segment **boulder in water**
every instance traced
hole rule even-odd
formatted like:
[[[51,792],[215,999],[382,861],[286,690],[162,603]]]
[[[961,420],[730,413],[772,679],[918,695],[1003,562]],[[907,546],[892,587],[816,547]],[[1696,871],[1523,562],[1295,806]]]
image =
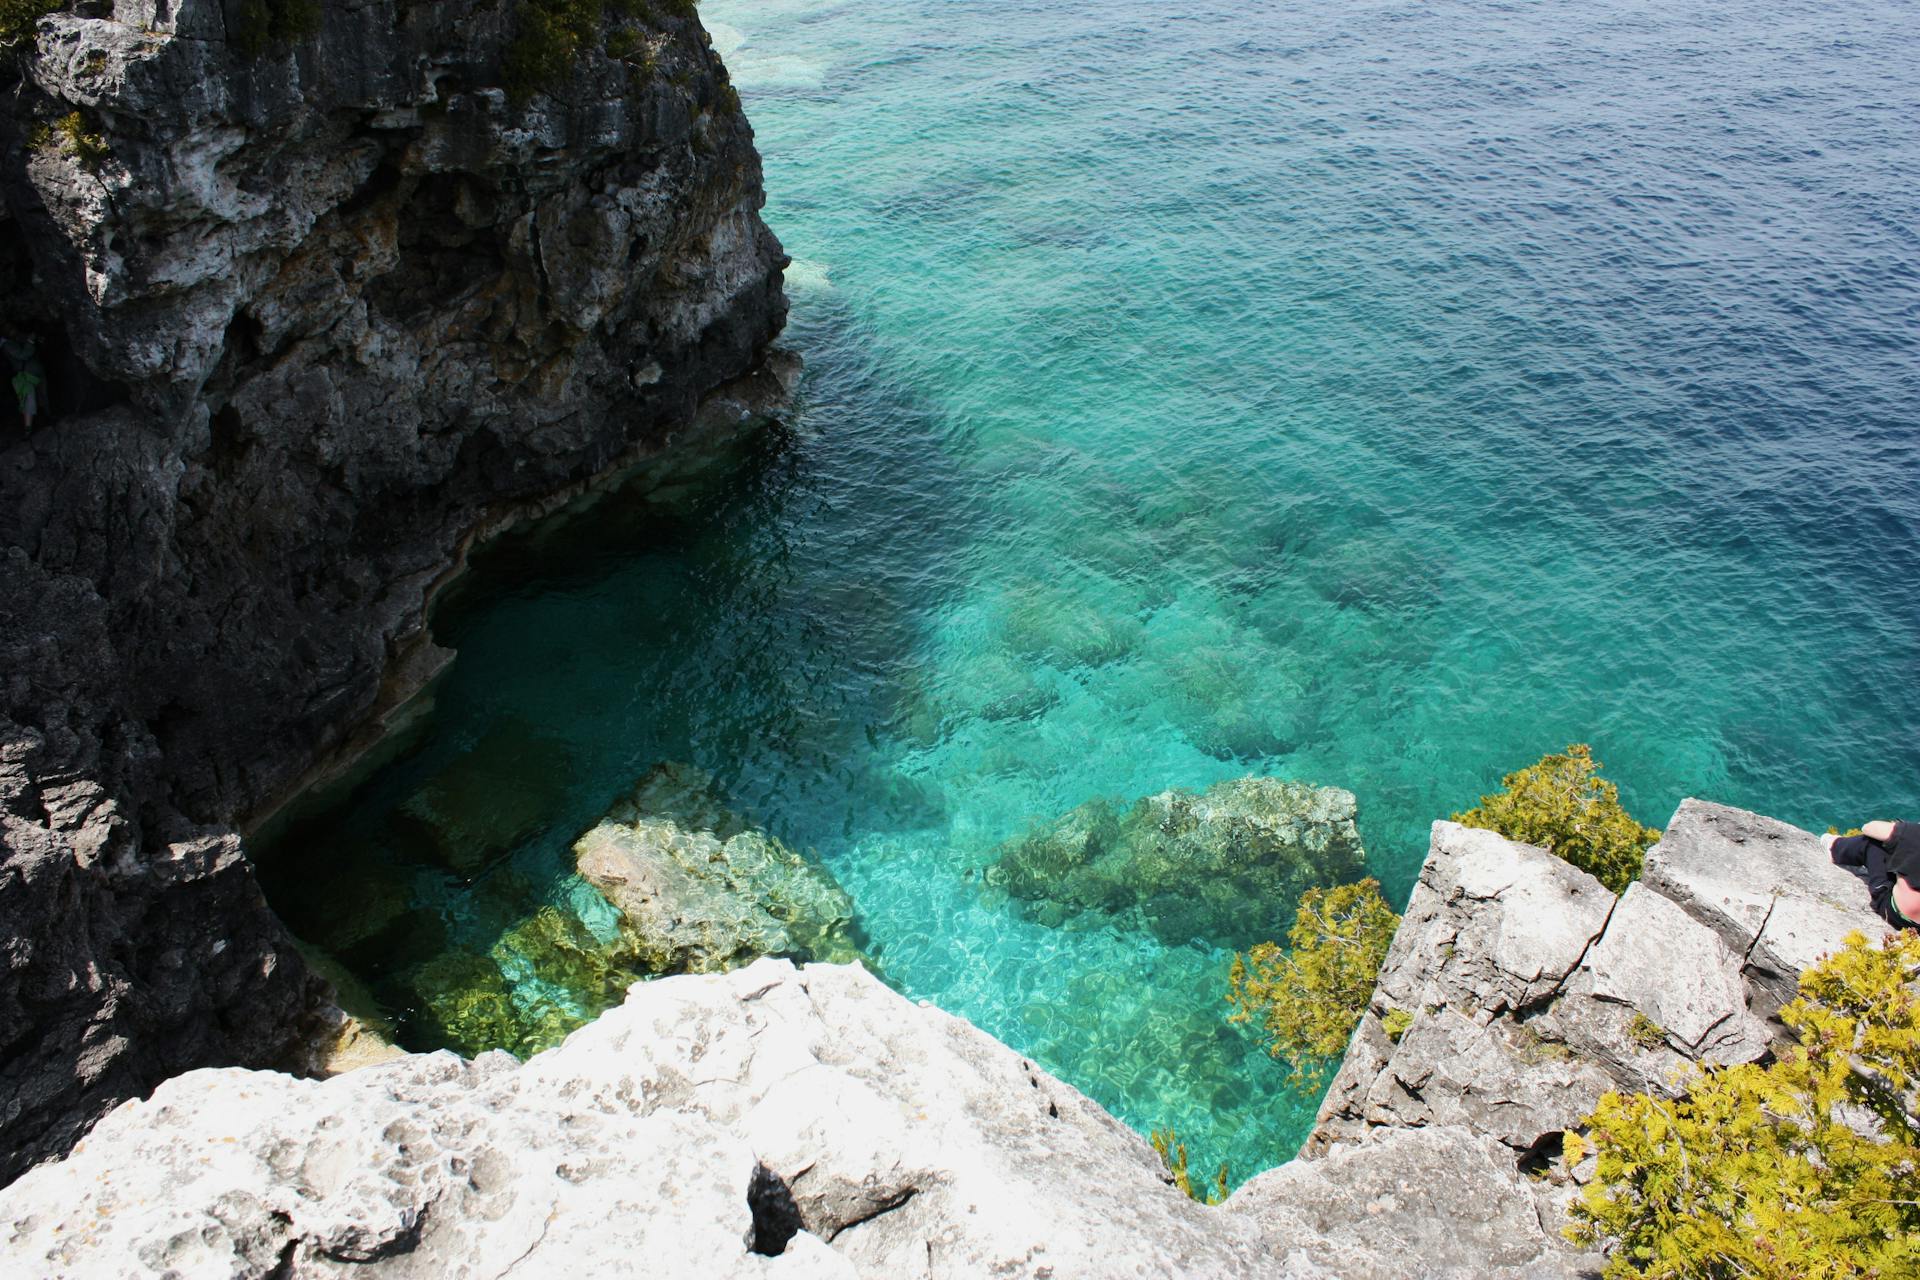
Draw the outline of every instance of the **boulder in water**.
[[[1129,917],[1174,946],[1198,940],[1237,949],[1285,934],[1300,893],[1308,887],[1358,879],[1365,874],[1364,854],[1355,824],[1356,802],[1351,792],[1259,776],[1221,782],[1199,793],[1174,788],[1126,807],[1098,798],[1002,846],[999,861],[988,871],[987,881],[1030,903],[1035,917],[1055,924],[1088,909]]]
[[[658,765],[634,791],[573,846],[579,873],[621,911],[625,940],[640,964],[651,973],[714,972],[742,965],[762,956],[845,962],[860,955],[851,938],[852,904],[847,894],[816,859],[791,849],[723,807],[709,776],[688,766]]]

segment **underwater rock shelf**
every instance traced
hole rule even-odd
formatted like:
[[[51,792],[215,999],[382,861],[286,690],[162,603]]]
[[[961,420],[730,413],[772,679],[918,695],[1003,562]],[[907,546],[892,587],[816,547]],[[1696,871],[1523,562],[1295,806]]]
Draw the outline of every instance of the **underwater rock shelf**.
[[[1571,1254],[1554,1230],[1574,1181],[1552,1142],[1607,1087],[1658,1088],[1671,1064],[1753,1058],[1782,1030],[1768,1021],[1778,984],[1852,931],[1883,932],[1850,877],[1829,865],[1812,834],[1739,810],[1688,800],[1648,859],[1647,878],[1621,898],[1542,850],[1439,822],[1420,883],[1361,1026],[1302,1158],[1254,1177],[1217,1210],[1174,1190],[1150,1146],[1085,1097],[962,1020],[901,998],[859,967],[762,960],[735,972],[637,983],[619,1007],[523,1065],[506,1056],[411,1055],[323,1082],[235,1069],[192,1072],[112,1114],[67,1160],[32,1171],[0,1196],[12,1234],[0,1253],[16,1271],[302,1277],[499,1271],[505,1259],[538,1274],[619,1275],[643,1255],[655,1269],[721,1277],[1166,1276],[1497,1280],[1582,1275],[1594,1260]],[[1631,1047],[1616,1024],[1639,1013],[1666,1028],[1665,1044]],[[1389,1009],[1415,1011],[1396,1043],[1381,1024]]]

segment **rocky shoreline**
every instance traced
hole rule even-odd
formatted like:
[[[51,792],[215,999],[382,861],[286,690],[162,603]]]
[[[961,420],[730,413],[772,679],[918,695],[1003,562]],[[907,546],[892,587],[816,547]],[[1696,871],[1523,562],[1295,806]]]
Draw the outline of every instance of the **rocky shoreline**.
[[[65,1161],[34,1170],[0,1195],[5,1255],[23,1272],[261,1276],[625,1274],[634,1257],[711,1276],[1120,1276],[1404,1278],[1590,1276],[1600,1263],[1563,1243],[1564,1204],[1583,1171],[1566,1167],[1558,1143],[1607,1088],[1671,1089],[1674,1067],[1757,1057],[1778,1034],[1776,982],[1856,931],[1880,932],[1851,878],[1827,864],[1813,835],[1744,811],[1688,800],[1649,857],[1647,878],[1619,897],[1544,851],[1450,823],[1436,823],[1431,852],[1371,1003],[1300,1158],[1254,1177],[1215,1210],[1177,1191],[1149,1145],[1084,1096],[961,1019],[904,999],[857,966],[761,960],[739,971],[635,983],[624,1004],[523,1065],[503,1053],[410,1055],[324,1082],[236,1069],[194,1071],[115,1111]],[[1413,1015],[1398,1036],[1383,1021],[1395,1008]],[[1636,1039],[1636,1017],[1659,1029]]]
[[[627,1274],[636,1258],[705,1275],[1509,1277],[1589,1273],[1557,1231],[1574,1186],[1560,1141],[1605,1089],[1671,1089],[1675,1070],[1765,1054],[1799,972],[1851,930],[1883,931],[1805,831],[1689,800],[1624,896],[1538,850],[1442,822],[1377,989],[1300,1159],[1257,1176],[1214,1211],[1175,1191],[1149,1145],[1089,1100],[959,1018],[905,1000],[859,966],[760,960],[742,970],[634,984],[619,1007],[532,1059],[382,1053],[341,1016],[257,888],[240,833],[290,793],[362,748],[448,659],[427,631],[428,608],[481,538],[632,476],[667,487],[757,427],[790,386],[791,365],[770,348],[785,319],[782,249],[762,221],[759,156],[726,74],[690,5],[638,6],[549,93],[517,88],[514,4],[328,4],[297,30],[280,7],[118,0],[49,14],[0,77],[0,270],[13,305],[1,328],[47,375],[37,417],[0,430],[0,1187],[0,1262],[21,1275]],[[1246,826],[1227,789],[1075,813],[1009,854],[996,884],[1038,912],[1116,911],[1176,934],[1299,880],[1299,832]],[[716,845],[633,811],[600,833],[634,920]],[[754,856],[806,903],[809,946],[838,959],[851,909],[819,870],[767,839]],[[1285,801],[1341,837],[1309,851],[1360,865],[1347,793],[1299,789]],[[278,1071],[327,1038],[374,1064],[325,1081]],[[674,908],[675,966],[707,968],[711,912]],[[1180,858],[1143,894],[1144,828],[1181,832]],[[1247,838],[1272,856],[1236,889],[1215,855]],[[1229,902],[1182,902],[1196,865],[1217,873]]]
[[[0,1181],[65,1150],[105,1110],[195,1066],[280,1063],[329,1017],[323,990],[256,889],[238,831],[368,737],[446,658],[426,633],[426,609],[478,539],[676,449],[659,477],[760,421],[790,368],[768,355],[785,318],[781,247],[762,222],[760,162],[737,97],[692,10],[662,6],[612,20],[643,61],[585,49],[562,93],[508,94],[518,28],[512,4],[317,5],[312,28],[250,30],[246,12],[203,0],[53,11],[5,66],[9,105],[0,116],[0,272],[11,298],[5,333],[46,375],[37,417],[0,424],[0,934],[10,939],[0,990]]]

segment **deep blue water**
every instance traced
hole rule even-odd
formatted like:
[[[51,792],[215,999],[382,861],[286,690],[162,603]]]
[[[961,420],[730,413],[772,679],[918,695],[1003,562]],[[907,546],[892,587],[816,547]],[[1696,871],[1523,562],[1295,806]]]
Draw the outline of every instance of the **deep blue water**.
[[[269,860],[270,891],[297,925],[356,910],[369,866],[386,866],[412,911],[404,936],[346,954],[418,1046],[421,961],[449,948],[481,957],[538,901],[583,909],[565,849],[623,786],[659,759],[699,764],[775,833],[818,851],[850,891],[888,979],[999,1034],[1140,1127],[1175,1124],[1202,1165],[1230,1160],[1236,1179],[1291,1155],[1315,1107],[1223,1014],[1225,951],[1168,945],[1091,918],[1049,929],[983,892],[979,871],[998,840],[1095,795],[1134,796],[1258,771],[1353,789],[1375,873],[1404,902],[1429,826],[1549,750],[1590,741],[1636,815],[1657,825],[1690,793],[1814,826],[1920,811],[1920,6],[1897,4],[1208,3],[710,0],[702,7],[759,132],[773,224],[794,256],[790,342],[810,366],[795,422],[740,475],[676,517],[613,503],[540,543],[503,546],[437,628],[461,655],[406,753]],[[556,780],[553,818],[504,866],[474,884],[388,848],[387,812],[488,733]],[[580,996],[516,969],[515,1000],[585,1015]]]

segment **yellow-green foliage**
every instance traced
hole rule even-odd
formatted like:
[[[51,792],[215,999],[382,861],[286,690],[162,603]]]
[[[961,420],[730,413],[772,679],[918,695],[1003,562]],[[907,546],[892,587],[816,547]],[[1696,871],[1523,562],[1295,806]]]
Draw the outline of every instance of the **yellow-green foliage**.
[[[1378,881],[1370,878],[1355,883],[1308,890],[1300,900],[1287,951],[1272,942],[1263,943],[1234,958],[1227,999],[1235,1008],[1229,1020],[1241,1023],[1256,1021],[1270,1038],[1270,1052],[1288,1060],[1296,1083],[1318,1083],[1344,1049],[1371,996],[1373,985],[1400,919],[1380,896]]]
[[[1660,1047],[1666,1042],[1666,1030],[1637,1010],[1629,1021],[1627,1032],[1628,1038],[1641,1047],[1650,1050]]]
[[[1452,816],[1455,823],[1492,830],[1514,840],[1541,846],[1593,875],[1617,894],[1639,876],[1647,849],[1660,838],[1660,830],[1637,823],[1620,805],[1616,786],[1598,777],[1599,766],[1586,744],[1572,744],[1563,753],[1546,755],[1538,764],[1503,777],[1504,793],[1482,796],[1478,807]]]
[[[1413,1023],[1415,1017],[1409,1011],[1395,1007],[1388,1010],[1382,1019],[1383,1029],[1391,1042],[1398,1043]]]
[[[1687,1097],[1675,1103],[1644,1095],[1607,1094],[1589,1119],[1590,1138],[1569,1137],[1569,1160],[1596,1151],[1597,1175],[1573,1206],[1568,1236],[1581,1244],[1611,1247],[1606,1277],[1666,1280],[1884,1280],[1920,1276],[1920,1130],[1908,1092],[1920,1083],[1920,998],[1912,985],[1920,971],[1920,937],[1907,932],[1874,947],[1855,933],[1841,950],[1801,977],[1800,997],[1780,1015],[1801,1040],[1770,1066],[1746,1065],[1698,1073]]]
[[[37,152],[58,151],[72,154],[85,169],[92,170],[107,158],[109,151],[105,138],[89,129],[84,115],[77,110],[48,125],[44,125],[34,130],[29,139],[29,147]]]
[[[1172,1177],[1175,1186],[1190,1197],[1205,1204],[1214,1205],[1222,1203],[1229,1195],[1228,1166],[1224,1163],[1220,1166],[1213,1182],[1205,1188],[1204,1193],[1193,1185],[1189,1171],[1187,1148],[1172,1128],[1152,1130],[1150,1141]]]

